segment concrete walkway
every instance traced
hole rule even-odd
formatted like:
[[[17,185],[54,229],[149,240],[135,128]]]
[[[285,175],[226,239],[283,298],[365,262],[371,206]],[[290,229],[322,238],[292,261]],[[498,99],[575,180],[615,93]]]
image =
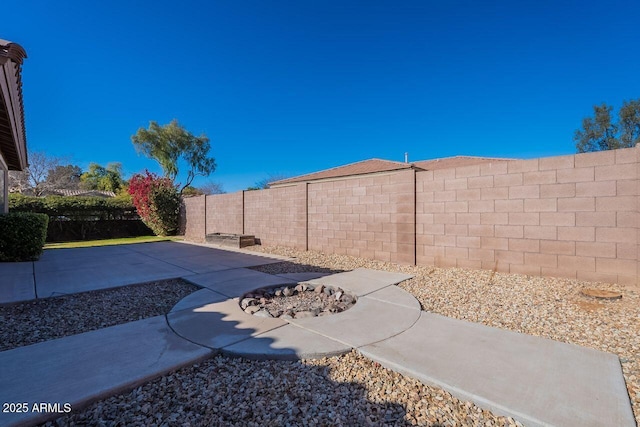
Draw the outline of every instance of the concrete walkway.
[[[89,277],[84,273],[73,275],[72,271],[88,269],[87,265],[100,269],[102,275],[113,275],[114,268],[125,273],[125,278],[100,279],[89,288],[124,285],[126,280],[146,281],[176,273],[203,288],[179,302],[167,316],[161,316],[6,351],[0,353],[0,402],[27,402],[29,413],[15,414],[0,413],[0,425],[31,425],[58,415],[31,411],[33,403],[69,403],[75,408],[145,382],[169,371],[216,353],[256,358],[281,359],[335,355],[355,349],[381,364],[432,385],[440,387],[463,399],[471,401],[498,414],[511,416],[528,426],[636,426],[617,355],[448,318],[422,311],[414,297],[394,285],[410,276],[363,269],[322,277],[311,274],[273,276],[244,267],[280,261],[267,257],[176,243],[154,244],[100,251],[81,251],[81,257],[46,254],[32,269],[36,291],[55,294],[79,291]],[[240,309],[237,298],[245,292],[262,286],[295,283],[300,279],[342,287],[357,295],[359,300],[351,309],[331,316],[284,321],[248,315]],[[145,274],[134,273],[134,268],[121,267],[113,259],[128,265],[144,265]],[[13,273],[14,282],[29,275],[20,264]],[[67,281],[57,280],[55,266],[67,275]],[[2,294],[14,297],[26,294],[15,292]]]
[[[193,275],[280,262],[285,258],[276,256],[262,256],[258,254],[228,251],[209,246],[177,242],[157,242],[137,244],[70,249],[59,249],[45,250],[39,261],[18,263],[0,263],[0,304],[115,287],[164,279],[193,276]]]

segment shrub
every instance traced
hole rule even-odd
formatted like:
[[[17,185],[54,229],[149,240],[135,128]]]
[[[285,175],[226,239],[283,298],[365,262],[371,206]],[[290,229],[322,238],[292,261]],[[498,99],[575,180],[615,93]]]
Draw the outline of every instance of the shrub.
[[[129,192],[139,215],[145,224],[157,235],[163,236],[176,234],[178,227],[178,219],[180,204],[180,196],[175,185],[169,178],[162,178],[147,171],[143,174],[137,174],[132,177],[130,181]]]
[[[9,194],[9,209],[14,212],[28,212],[43,213],[49,215],[51,220],[62,217],[69,220],[104,220],[127,219],[136,219],[135,208],[130,199],[121,197],[111,198],[90,197],[52,196],[42,197],[26,196],[19,194]]]
[[[35,213],[13,212],[0,215],[0,261],[28,261],[37,260],[42,252],[47,232],[48,220],[48,216],[44,214]]]
[[[9,209],[13,212],[27,212],[42,213],[49,216],[49,222],[47,236],[48,242],[127,237],[153,234],[142,222],[128,193],[114,198],[66,196],[52,196],[42,197],[26,196],[19,194],[9,194]]]

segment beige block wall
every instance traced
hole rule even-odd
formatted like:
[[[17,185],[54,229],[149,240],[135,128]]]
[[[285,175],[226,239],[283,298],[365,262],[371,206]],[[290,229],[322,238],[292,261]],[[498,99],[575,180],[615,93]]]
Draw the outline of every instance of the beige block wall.
[[[638,282],[638,148],[612,151],[478,165],[416,173],[417,263],[423,265],[451,266],[489,269],[498,271],[630,284]]]
[[[638,184],[640,149],[631,148],[612,151],[497,163],[419,172],[409,170],[318,182],[268,190],[244,192],[244,234],[254,234],[265,245],[279,245],[409,264],[485,269],[516,273],[574,278],[584,280],[638,284],[639,261]],[[242,192],[212,196],[205,197],[186,198],[183,220],[186,239],[202,241],[206,232],[242,233]]]
[[[245,208],[244,217],[244,234],[254,235],[264,245],[282,245],[306,250],[306,218],[307,214],[306,183],[287,187],[253,191],[246,191],[244,203]]]
[[[197,242],[203,242],[205,238],[205,196],[199,196],[197,197],[189,197],[183,199],[180,221],[180,227],[184,233],[185,239]]]
[[[206,234],[219,232],[222,233],[243,234],[243,192],[230,193],[206,196]]]
[[[414,174],[413,169],[399,172],[370,175],[365,177],[310,183],[308,190],[308,229],[309,249],[329,253],[344,254],[374,259],[411,264],[415,263],[414,250],[415,231]]]

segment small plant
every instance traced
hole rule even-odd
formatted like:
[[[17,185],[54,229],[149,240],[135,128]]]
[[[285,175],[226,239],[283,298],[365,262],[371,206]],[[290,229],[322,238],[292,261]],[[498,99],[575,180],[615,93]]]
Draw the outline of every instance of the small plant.
[[[180,196],[176,187],[169,178],[162,178],[146,170],[144,174],[137,174],[132,177],[130,181],[129,192],[139,215],[143,221],[156,235],[163,236],[172,235],[176,233],[178,229],[178,219],[180,204]]]
[[[0,261],[6,262],[25,261],[30,261],[37,260],[42,252],[47,234],[48,216],[44,214],[16,212],[11,212],[7,214],[0,214]]]

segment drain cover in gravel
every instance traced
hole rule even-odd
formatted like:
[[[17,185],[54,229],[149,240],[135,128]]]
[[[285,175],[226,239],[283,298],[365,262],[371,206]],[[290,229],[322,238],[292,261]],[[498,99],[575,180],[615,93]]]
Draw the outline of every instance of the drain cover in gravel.
[[[612,291],[595,289],[583,289],[581,292],[583,295],[600,299],[618,299],[622,298],[622,293]]]
[[[357,300],[356,296],[349,293],[338,287],[301,283],[294,286],[283,286],[257,289],[246,294],[240,298],[240,306],[246,313],[258,316],[288,319],[323,316],[342,312],[353,306]]]

